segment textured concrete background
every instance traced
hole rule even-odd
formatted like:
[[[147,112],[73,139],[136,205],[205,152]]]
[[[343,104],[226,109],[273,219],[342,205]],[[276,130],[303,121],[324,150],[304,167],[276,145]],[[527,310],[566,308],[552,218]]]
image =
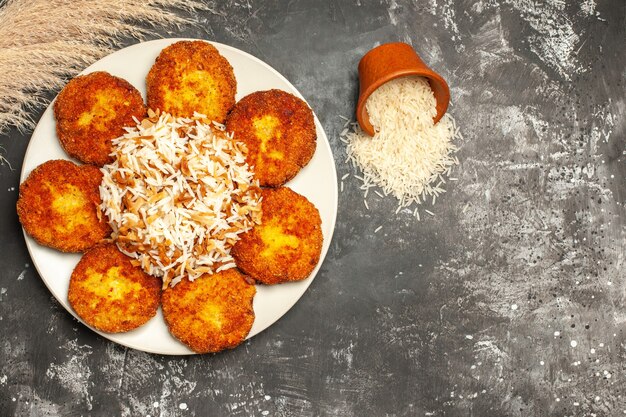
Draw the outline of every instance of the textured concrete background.
[[[0,415],[5,416],[424,416],[626,416],[626,283],[624,267],[626,247],[625,80],[626,3],[619,1],[454,0],[321,2],[311,1],[229,1],[198,17],[200,25],[161,35],[197,37],[229,44],[257,56],[286,76],[304,94],[323,124],[333,149],[339,177],[355,171],[345,163],[345,145],[337,139],[344,122],[338,115],[352,117],[358,91],[357,62],[366,51],[380,43],[399,40],[411,43],[424,59],[447,79],[452,89],[452,113],[464,135],[456,166],[446,192],[419,222],[407,211],[394,214],[396,202],[370,193],[367,211],[357,180],[348,176],[340,196],[337,226],[331,248],[319,275],[302,299],[279,322],[235,350],[211,356],[163,357],[126,349],[102,339],[74,320],[52,297],[31,265],[14,209],[22,160],[30,135],[11,131],[0,138],[1,152],[13,166],[0,165]]]

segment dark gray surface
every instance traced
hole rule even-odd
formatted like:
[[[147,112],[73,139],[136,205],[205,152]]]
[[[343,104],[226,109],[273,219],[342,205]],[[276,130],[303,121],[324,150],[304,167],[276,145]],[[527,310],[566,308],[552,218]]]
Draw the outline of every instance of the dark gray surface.
[[[217,14],[200,15],[201,28],[185,27],[162,36],[198,37],[229,44],[261,58],[286,76],[308,100],[326,129],[334,154],[339,177],[353,170],[344,162],[345,146],[337,139],[344,123],[337,115],[352,116],[358,91],[357,62],[366,51],[380,43],[399,40],[411,43],[426,61],[447,79],[452,89],[452,112],[464,136],[448,191],[418,223],[407,211],[394,214],[395,200],[368,197],[369,212],[354,177],[345,180],[334,238],[320,273],[302,299],[279,322],[235,350],[211,356],[163,357],[126,349],[101,338],[75,321],[52,297],[31,265],[14,209],[20,169],[29,136],[13,130],[0,137],[1,153],[13,166],[0,165],[0,253],[0,416],[179,416],[319,416],[617,416],[626,414],[626,282],[624,273],[626,224],[625,103],[625,5],[624,1],[541,2],[521,0],[328,2],[308,1],[226,2]]]

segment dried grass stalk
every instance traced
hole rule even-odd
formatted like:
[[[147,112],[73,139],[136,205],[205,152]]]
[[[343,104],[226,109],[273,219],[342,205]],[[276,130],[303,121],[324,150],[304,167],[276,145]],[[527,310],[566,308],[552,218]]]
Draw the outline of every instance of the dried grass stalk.
[[[34,122],[28,113],[31,109],[47,104],[46,91],[60,89],[68,79],[93,62],[109,53],[119,45],[123,38],[132,37],[141,40],[159,27],[178,27],[184,24],[195,23],[191,17],[184,17],[176,13],[182,11],[189,13],[195,10],[206,10],[216,13],[200,1],[174,0],[12,0],[0,1],[0,134],[11,124],[22,131],[34,127]]]

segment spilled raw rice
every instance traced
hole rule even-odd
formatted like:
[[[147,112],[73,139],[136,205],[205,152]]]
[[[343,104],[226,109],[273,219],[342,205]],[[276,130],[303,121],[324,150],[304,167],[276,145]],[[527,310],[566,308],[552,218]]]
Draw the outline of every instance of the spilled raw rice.
[[[436,100],[427,80],[421,77],[403,77],[388,82],[380,87],[371,95],[366,104],[370,120],[376,131],[375,137],[371,137],[362,131],[357,123],[346,122],[339,138],[347,145],[347,161],[362,172],[362,175],[354,175],[361,183],[365,199],[370,188],[380,187],[384,195],[393,195],[398,201],[397,213],[404,208],[428,201],[434,204],[438,196],[446,191],[443,187],[453,165],[458,164],[458,160],[453,154],[457,149],[453,142],[462,137],[453,119],[448,113],[435,125],[432,118],[436,115]],[[411,212],[419,219],[417,207]]]

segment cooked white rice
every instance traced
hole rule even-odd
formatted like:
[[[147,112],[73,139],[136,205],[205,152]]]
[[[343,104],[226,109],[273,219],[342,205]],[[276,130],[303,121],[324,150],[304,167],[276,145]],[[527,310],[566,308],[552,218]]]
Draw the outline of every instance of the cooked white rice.
[[[135,259],[147,273],[164,278],[164,286],[173,286],[185,277],[193,280],[203,274],[216,272],[236,266],[229,250],[237,240],[239,234],[248,230],[261,219],[259,186],[245,160],[246,146],[232,138],[232,134],[226,133],[223,125],[202,123],[203,115],[197,115],[191,119],[173,117],[166,113],[159,115],[152,113],[134,128],[127,128],[127,133],[113,141],[115,162],[101,168],[104,175],[100,188],[101,206],[113,229],[113,235],[120,250]]]

